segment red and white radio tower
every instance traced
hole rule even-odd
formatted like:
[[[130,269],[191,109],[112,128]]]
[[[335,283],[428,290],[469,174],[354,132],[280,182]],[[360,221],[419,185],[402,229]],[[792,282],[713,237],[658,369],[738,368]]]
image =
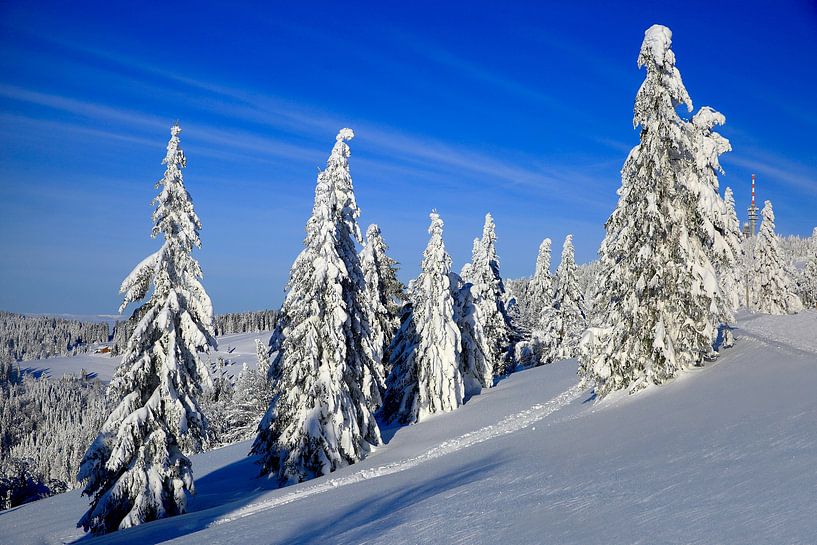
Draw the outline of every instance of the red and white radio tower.
[[[748,209],[749,235],[753,237],[756,235],[756,229],[758,217],[758,209],[755,203],[755,174],[752,174],[751,206]]]

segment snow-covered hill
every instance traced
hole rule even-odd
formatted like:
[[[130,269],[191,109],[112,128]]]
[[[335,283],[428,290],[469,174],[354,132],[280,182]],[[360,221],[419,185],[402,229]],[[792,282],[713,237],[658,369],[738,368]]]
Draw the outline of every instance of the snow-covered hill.
[[[817,528],[817,313],[811,310],[792,317],[742,316],[737,343],[715,363],[633,396],[614,395],[597,404],[576,385],[576,362],[566,361],[515,374],[455,411],[413,426],[383,430],[387,443],[363,462],[301,485],[275,490],[267,479],[258,479],[246,442],[193,457],[198,495],[189,502],[190,513],[84,542],[93,543],[283,543],[579,543],[813,543]],[[14,544],[71,542],[83,536],[74,526],[88,503],[74,491],[0,513],[0,542]]]

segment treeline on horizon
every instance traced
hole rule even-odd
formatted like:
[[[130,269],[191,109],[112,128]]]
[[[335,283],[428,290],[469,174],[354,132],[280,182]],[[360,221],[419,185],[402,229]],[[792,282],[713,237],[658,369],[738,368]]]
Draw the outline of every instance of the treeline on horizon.
[[[0,362],[19,362],[57,357],[66,357],[89,352],[110,344],[111,356],[121,355],[136,323],[135,315],[123,320],[118,320],[112,325],[102,321],[77,320],[56,315],[30,315],[0,310]],[[277,319],[277,310],[260,310],[227,313],[214,316],[214,331],[217,336],[244,333],[272,331]]]

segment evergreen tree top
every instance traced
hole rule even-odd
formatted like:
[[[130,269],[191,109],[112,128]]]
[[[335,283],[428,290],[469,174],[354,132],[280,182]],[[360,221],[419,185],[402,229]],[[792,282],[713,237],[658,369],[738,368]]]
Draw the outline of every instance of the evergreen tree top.
[[[156,187],[161,187],[162,191],[151,203],[157,206],[153,214],[154,225],[151,236],[156,237],[161,232],[167,241],[181,245],[185,251],[189,251],[193,246],[201,248],[198,231],[202,228],[200,221],[194,210],[192,200],[185,187],[183,181],[182,169],[186,167],[186,157],[180,146],[181,128],[177,122],[171,128],[171,137],[168,142],[166,155],[162,162],[167,167],[163,178],[157,182]]]
[[[442,238],[444,223],[436,209],[434,209],[429,215],[431,222],[428,228],[428,233],[434,238],[438,237]]]
[[[496,253],[494,248],[496,238],[495,229],[495,224],[491,214],[487,213],[485,216],[485,220],[483,230],[482,242],[489,256]]]
[[[336,142],[327,161],[327,171],[333,166],[344,166],[348,169],[348,159],[351,154],[350,148],[346,142],[354,138],[354,133],[352,129],[348,128],[343,128],[338,133],[336,137]]]
[[[575,261],[574,260],[573,234],[568,234],[565,239],[563,244],[562,257],[563,263],[566,258],[571,261]]]
[[[764,206],[761,212],[762,220],[761,230],[773,233],[775,226],[775,217],[771,201],[767,199],[764,203]]]
[[[350,148],[346,142],[354,138],[354,131],[349,128],[342,128],[336,136],[336,142],[327,161],[326,168],[318,174],[319,183],[323,179],[334,188],[336,202],[335,206],[339,208],[343,227],[348,231],[350,237],[356,242],[362,242],[362,235],[357,221],[360,215],[360,211],[357,205],[349,166]],[[346,238],[341,235],[341,239]]]
[[[655,116],[655,103],[659,103],[661,112],[667,117],[677,118],[674,109],[676,105],[685,104],[690,112],[693,107],[692,102],[685,88],[678,70],[675,66],[675,55],[671,49],[672,39],[672,33],[669,28],[661,25],[653,25],[646,32],[638,57],[638,68],[647,67],[647,76],[637,94],[634,112],[634,126],[641,125],[645,129],[649,129],[649,120]]]
[[[550,238],[544,238],[540,245],[537,257],[535,273],[532,281],[536,282],[538,278],[540,282],[543,277],[549,277],[551,262],[551,252],[552,242]]]
[[[375,238],[381,238],[381,232],[379,226],[376,224],[372,224],[368,226],[366,232],[366,236],[367,242]]]
[[[550,238],[544,238],[540,245],[537,257],[535,273],[534,274],[533,281],[545,277],[549,278],[551,262],[551,252],[552,242]]]

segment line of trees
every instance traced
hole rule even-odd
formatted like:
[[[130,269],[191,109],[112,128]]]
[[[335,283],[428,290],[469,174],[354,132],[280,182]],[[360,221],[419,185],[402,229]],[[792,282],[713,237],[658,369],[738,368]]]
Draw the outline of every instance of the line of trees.
[[[82,321],[49,316],[29,316],[0,310],[0,359],[15,361],[24,361],[59,356],[69,356],[88,351],[96,343],[106,343],[109,339],[109,328],[106,323]]]
[[[220,314],[214,316],[214,335],[219,336],[242,333],[252,333],[270,331],[274,328],[277,322],[278,312],[274,310],[260,310],[258,311],[250,311]],[[111,356],[119,356],[123,354],[127,346],[128,341],[133,333],[141,318],[137,311],[128,320],[119,320],[115,323],[112,337]]]

